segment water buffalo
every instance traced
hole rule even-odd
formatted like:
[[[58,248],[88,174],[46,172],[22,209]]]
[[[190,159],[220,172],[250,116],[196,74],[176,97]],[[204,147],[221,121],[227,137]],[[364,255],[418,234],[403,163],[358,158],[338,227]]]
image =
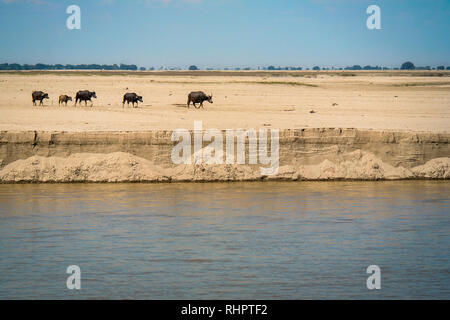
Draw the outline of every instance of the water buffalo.
[[[209,96],[207,96],[204,92],[200,91],[196,91],[198,92],[193,92],[189,93],[188,98],[187,107],[189,108],[191,101],[196,109],[202,107],[203,109],[203,102],[206,101],[207,101],[212,104],[213,103],[212,98],[212,94]],[[198,108],[196,105],[196,103],[200,103],[200,105]]]
[[[36,101],[40,101],[40,104],[38,105],[43,105],[43,100],[45,99],[49,99],[49,98],[48,94],[41,91],[34,91],[32,94],[32,101],[34,106],[36,106]]]
[[[70,101],[72,101],[72,97],[65,95],[61,95],[59,98],[59,105],[61,105],[61,103],[65,103],[67,107],[67,102]]]
[[[76,95],[75,107],[78,101],[79,101],[81,105],[81,101],[85,101],[85,105],[87,106],[87,101],[90,101],[92,107],[93,103],[91,99],[92,98],[97,98],[96,93],[85,90],[83,91],[78,91]]]
[[[123,98],[123,108],[126,101],[128,106],[131,101],[134,108],[134,106],[135,102],[136,104],[136,108],[138,105],[138,101],[143,102],[143,100],[142,96],[139,96],[135,93],[126,93]]]

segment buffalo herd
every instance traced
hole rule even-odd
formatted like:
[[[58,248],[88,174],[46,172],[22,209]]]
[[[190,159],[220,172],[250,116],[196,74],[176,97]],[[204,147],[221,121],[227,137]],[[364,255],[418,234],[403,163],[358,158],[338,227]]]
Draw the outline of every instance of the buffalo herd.
[[[212,104],[212,95],[207,95],[201,91],[196,91],[188,94],[187,107],[188,109],[192,101],[195,108],[203,108],[203,102],[207,101]],[[77,91],[75,98],[75,106],[83,101],[84,101],[86,107],[88,100],[91,104],[92,108],[93,104],[92,98],[97,98],[96,92],[87,90]],[[143,97],[138,95],[135,93],[126,93],[123,97],[122,107],[124,107],[127,101],[127,107],[131,101],[133,108],[136,106],[137,108],[139,102],[143,102]],[[37,106],[36,101],[40,101],[39,105],[44,105],[44,99],[49,99],[49,94],[42,91],[32,91],[32,101],[34,106]],[[58,105],[64,104],[67,106],[68,101],[73,101],[71,96],[66,95],[59,95]]]

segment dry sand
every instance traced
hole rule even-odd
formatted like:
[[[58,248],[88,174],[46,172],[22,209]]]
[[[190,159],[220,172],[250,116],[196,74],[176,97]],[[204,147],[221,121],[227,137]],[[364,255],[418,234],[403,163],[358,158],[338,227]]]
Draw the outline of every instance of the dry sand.
[[[180,128],[192,129],[195,120],[203,120],[203,128],[215,128],[220,129],[269,127],[283,129],[336,127],[387,130],[447,132],[450,127],[450,72],[442,72],[440,77],[433,77],[426,73],[375,73],[353,72],[341,77],[342,72],[328,73],[238,73],[234,76],[222,75],[227,73],[204,73],[200,76],[194,76],[189,73],[146,73],[105,74],[80,72],[65,73],[42,73],[20,74],[0,73],[0,131],[23,131],[27,130],[50,131],[130,131],[169,130]],[[74,97],[76,91],[83,89],[95,90],[99,99],[94,99],[94,107],[74,107],[72,102],[68,107],[58,107],[58,95],[67,94]],[[205,103],[205,109],[185,108],[187,94],[194,90],[201,90],[214,95],[214,104]],[[138,108],[122,107],[122,97],[125,92],[136,92],[144,97],[144,102]],[[31,101],[32,90],[41,90],[49,93],[51,99],[45,101],[45,107],[33,107]]]

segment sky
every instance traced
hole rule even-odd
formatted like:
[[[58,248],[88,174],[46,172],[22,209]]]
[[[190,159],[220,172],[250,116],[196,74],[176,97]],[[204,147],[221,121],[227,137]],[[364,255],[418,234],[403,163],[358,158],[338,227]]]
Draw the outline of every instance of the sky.
[[[146,67],[185,67],[194,64],[202,68],[277,66],[326,67],[343,67],[357,64],[363,65],[398,67],[405,61],[411,61],[417,66],[450,66],[450,0],[218,0],[41,0],[0,0],[0,63],[97,64],[135,64]],[[81,30],[69,30],[66,26],[67,15],[66,10],[69,5],[78,5],[81,10]],[[377,4],[381,10],[381,30],[369,30],[366,25],[368,5]]]

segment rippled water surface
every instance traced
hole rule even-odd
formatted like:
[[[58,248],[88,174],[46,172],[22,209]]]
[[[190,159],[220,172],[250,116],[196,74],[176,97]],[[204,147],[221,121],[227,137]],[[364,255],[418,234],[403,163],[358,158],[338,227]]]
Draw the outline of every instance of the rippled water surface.
[[[354,182],[193,184],[76,184],[0,185],[0,299],[34,298],[203,299],[213,299],[398,298],[450,298],[449,250],[450,238],[450,182],[407,181],[403,182]],[[382,275],[381,290],[368,290],[366,286],[366,268],[373,264],[380,266]],[[81,269],[81,290],[67,290],[66,285],[66,267],[77,264]]]

